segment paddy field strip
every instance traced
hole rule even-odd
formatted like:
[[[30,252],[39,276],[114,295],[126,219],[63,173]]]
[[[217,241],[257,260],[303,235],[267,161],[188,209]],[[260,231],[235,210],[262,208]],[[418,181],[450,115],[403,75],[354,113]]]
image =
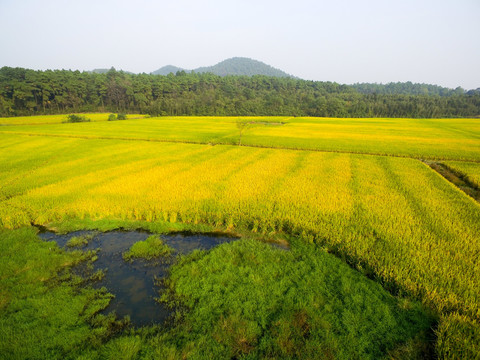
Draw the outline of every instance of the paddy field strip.
[[[8,117],[0,117],[0,126],[15,125],[36,125],[55,124],[59,124],[65,122],[67,118],[67,114],[60,114],[58,115],[46,115],[30,116]],[[100,121],[108,121],[109,113],[84,113],[80,114],[77,114],[83,116],[93,122]],[[129,114],[127,118],[134,119],[145,118],[145,115],[139,114]]]
[[[235,118],[153,118],[124,121],[50,125],[9,126],[0,129],[0,224],[5,234],[31,224],[100,224],[104,221],[138,222],[174,228],[178,224],[231,230],[244,229],[265,238],[283,236],[336,255],[369,277],[375,279],[392,293],[420,300],[439,318],[437,356],[447,358],[452,354],[475,354],[475,342],[480,333],[480,261],[480,205],[418,159],[422,158],[447,159],[447,165],[474,177],[480,158],[480,127],[475,119],[434,120],[402,119],[352,119],[268,118],[262,120],[285,125],[254,124],[263,118],[247,120],[255,122],[244,133],[242,143],[252,146],[238,146],[238,131]],[[465,339],[465,346],[459,348],[455,339]],[[239,319],[233,317],[229,326],[238,325]],[[279,147],[293,147],[301,150],[283,149]]]
[[[158,141],[234,145],[239,143],[239,130],[236,122],[243,121],[250,122],[242,134],[242,145],[247,146],[281,148],[383,155],[428,159],[480,161],[480,125],[478,119],[344,119],[318,118],[263,117],[163,117],[159,118],[135,119],[118,122],[108,122],[104,121],[89,123],[39,125],[23,126],[5,126],[0,128],[0,133],[59,136],[64,137],[99,138],[133,140]]]

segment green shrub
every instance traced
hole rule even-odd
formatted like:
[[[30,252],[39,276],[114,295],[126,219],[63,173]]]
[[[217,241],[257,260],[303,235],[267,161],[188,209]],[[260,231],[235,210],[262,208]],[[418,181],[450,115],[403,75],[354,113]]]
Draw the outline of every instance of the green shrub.
[[[127,120],[127,115],[124,113],[121,113],[117,114],[117,120]]]
[[[108,117],[108,121],[113,121],[117,119],[117,115],[112,113],[112,115],[111,113]]]
[[[90,119],[85,117],[86,116],[82,115],[71,114],[67,116],[67,118],[62,122],[67,123],[71,123],[86,122],[90,122]]]

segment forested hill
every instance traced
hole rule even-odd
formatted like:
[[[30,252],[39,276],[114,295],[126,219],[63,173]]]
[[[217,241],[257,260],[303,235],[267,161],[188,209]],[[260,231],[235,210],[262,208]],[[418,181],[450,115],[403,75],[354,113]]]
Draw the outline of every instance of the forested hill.
[[[292,77],[292,76],[278,69],[259,61],[247,58],[239,57],[229,59],[225,60],[213,66],[207,67],[201,67],[194,70],[195,72],[202,73],[212,73],[219,76],[236,75],[245,75],[250,76],[257,75],[261,75],[277,77]]]
[[[223,61],[215,65],[207,67],[202,67],[194,69],[193,72],[198,73],[210,73],[221,76],[236,75],[247,75],[245,76],[261,75],[277,77],[292,77],[292,76],[278,69],[259,61],[242,57],[235,57]],[[167,65],[151,73],[157,75],[167,75],[170,73],[176,74],[177,71],[191,72],[193,70],[187,70],[171,65]]]
[[[168,66],[163,66],[163,67],[151,73],[154,75],[166,75],[171,74],[169,73],[175,74],[180,71],[182,71],[191,72],[184,69],[171,65],[166,65]]]
[[[165,76],[145,74],[130,74],[112,69],[105,73],[95,73],[65,70],[36,71],[27,69],[3,67],[0,71],[0,116],[7,116],[96,111],[148,113],[154,115],[228,115],[232,116],[249,115],[321,116],[340,117],[413,117],[420,118],[443,117],[471,117],[480,115],[480,94],[476,92],[468,93],[455,91],[446,95],[420,95],[369,93],[362,93],[354,87],[330,82],[318,82],[258,75],[252,76],[219,76],[209,73],[191,73],[181,72]]]
[[[102,68],[94,69],[88,72],[97,73],[106,73],[111,70],[115,70],[115,68],[111,67],[113,68],[108,69],[106,68]],[[120,70],[123,71],[128,74],[135,74],[133,73],[128,71]]]

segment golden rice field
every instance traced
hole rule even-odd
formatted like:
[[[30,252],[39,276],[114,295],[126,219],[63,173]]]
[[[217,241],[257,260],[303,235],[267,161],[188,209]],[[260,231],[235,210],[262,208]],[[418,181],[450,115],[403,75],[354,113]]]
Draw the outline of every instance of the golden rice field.
[[[196,143],[227,144],[239,144],[238,120],[250,122],[242,137],[242,144],[253,146],[340,152],[362,153],[431,159],[480,161],[480,125],[478,119],[345,119],[319,118],[269,117],[159,117],[161,118],[135,119],[118,122],[99,121],[92,123],[60,124],[21,126],[0,126],[0,133],[61,136],[90,138],[129,139],[156,141],[174,141]],[[107,118],[108,114],[100,114],[101,119]],[[28,123],[29,119],[17,121]],[[17,120],[7,119],[13,124]]]
[[[5,125],[28,125],[51,124],[59,124],[65,121],[67,115],[62,114],[58,115],[46,115],[30,116],[8,117],[0,117],[0,126]],[[107,121],[108,119],[109,113],[89,113],[87,114],[82,114],[92,122],[101,121]],[[130,114],[127,118],[144,118],[146,115],[134,114]]]
[[[419,299],[440,317],[438,341],[447,343],[462,337],[465,327],[477,340],[480,333],[480,205],[418,159],[427,158],[448,159],[446,165],[468,175],[472,182],[480,184],[480,138],[480,121],[476,119],[333,119],[289,118],[247,119],[254,122],[269,121],[275,124],[254,124],[243,133],[242,146],[236,146],[239,136],[235,118],[156,118],[109,122],[20,126],[6,126],[0,129],[0,226],[11,230],[32,223],[46,225],[74,219],[116,219],[174,223],[209,224],[220,229],[246,229],[269,236],[280,235],[299,237],[337,255],[367,275],[377,279],[390,291]]]

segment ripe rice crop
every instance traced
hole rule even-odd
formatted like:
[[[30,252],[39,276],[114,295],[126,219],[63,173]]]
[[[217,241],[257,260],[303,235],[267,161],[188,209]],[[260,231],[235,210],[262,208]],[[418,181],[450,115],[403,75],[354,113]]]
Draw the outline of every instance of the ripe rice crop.
[[[2,182],[0,216],[2,226],[9,228],[35,223],[44,224],[69,218],[114,218],[136,220],[195,223],[201,222],[224,227],[246,227],[254,231],[266,233],[285,232],[325,246],[328,250],[348,256],[354,264],[368,268],[380,277],[385,284],[393,283],[402,290],[420,298],[440,311],[456,310],[480,319],[479,291],[474,279],[480,278],[480,266],[475,256],[480,250],[480,206],[418,160],[345,154],[266,149],[231,146],[219,146],[38,137],[10,137],[3,135],[0,161]],[[17,150],[13,153],[5,150],[13,147]]]
[[[480,125],[477,119],[363,119],[264,117],[163,117],[159,118],[135,119],[119,122],[102,122],[22,126],[7,126],[0,128],[0,133],[7,133],[92,138],[126,139],[152,141],[164,141],[219,144],[239,144],[240,133],[236,122],[243,121],[250,122],[242,134],[242,145],[252,146],[370,154],[420,158],[425,159],[440,159],[480,161],[480,137]],[[276,126],[267,125],[270,123],[280,124]],[[108,115],[102,114],[106,119]]]
[[[59,115],[44,115],[32,116],[10,117],[0,117],[0,125],[27,125],[50,124],[58,124],[64,122],[67,116],[64,114]],[[89,119],[93,122],[98,121],[107,121],[108,119],[109,113],[91,113],[86,114],[79,114]],[[146,115],[134,114],[129,114],[127,118],[142,118]]]
[[[279,234],[300,238],[340,257],[365,274],[376,279],[393,293],[405,294],[421,300],[440,315],[438,354],[447,358],[452,354],[462,354],[452,339],[465,338],[465,349],[473,349],[480,333],[480,287],[478,283],[480,276],[480,205],[423,163],[419,159],[443,159],[447,166],[467,175],[471,183],[480,184],[480,144],[478,119],[380,119],[252,118],[206,117],[172,118],[167,117],[109,122],[15,126],[5,126],[0,129],[0,228],[12,229],[32,224],[49,224],[84,219],[100,221],[106,219],[168,224],[204,224],[221,229],[245,229],[273,237]],[[238,121],[247,121],[240,147]]]

